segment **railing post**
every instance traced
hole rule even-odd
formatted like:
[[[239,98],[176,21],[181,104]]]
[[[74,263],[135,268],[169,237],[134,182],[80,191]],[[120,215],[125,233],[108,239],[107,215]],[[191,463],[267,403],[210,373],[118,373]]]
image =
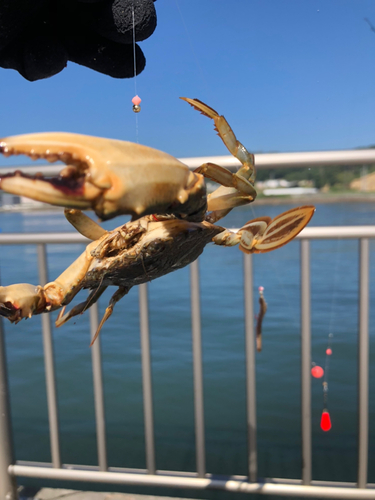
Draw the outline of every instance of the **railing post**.
[[[18,498],[16,481],[14,477],[9,474],[8,469],[10,465],[14,463],[12,440],[12,434],[10,414],[9,388],[8,383],[6,359],[4,334],[3,333],[3,323],[0,319],[0,500],[15,500]]]
[[[248,444],[248,469],[249,481],[256,482],[258,473],[257,468],[257,423],[256,400],[256,372],[255,349],[254,315],[253,298],[253,277],[252,254],[244,254],[244,294],[245,318],[246,374],[247,402],[247,422]]]
[[[155,444],[154,435],[153,401],[152,384],[151,361],[151,353],[149,329],[148,283],[146,283],[139,285],[140,330],[141,342],[142,370],[143,394],[145,433],[146,459],[146,465],[149,474],[156,474]]]
[[[359,260],[359,327],[358,350],[358,410],[359,414],[358,419],[358,473],[357,486],[360,488],[366,488],[367,483],[368,465],[368,449],[369,405],[368,401],[369,395],[369,240],[365,238],[360,239]]]
[[[93,378],[95,412],[96,425],[97,447],[98,463],[100,471],[106,471],[108,468],[107,459],[106,430],[104,404],[103,380],[102,373],[101,350],[100,341],[101,343],[101,336],[99,336],[91,347]],[[89,309],[90,319],[90,335],[91,341],[93,340],[99,325],[98,310],[98,303],[94,303]]]
[[[312,466],[311,447],[312,443],[311,432],[311,377],[310,373],[311,367],[311,310],[310,277],[310,254],[309,241],[304,238],[301,242],[301,405],[302,461],[302,484],[309,485],[312,478]]]
[[[57,468],[61,467],[59,432],[57,397],[54,362],[53,341],[50,315],[42,314],[41,318],[45,367],[47,398],[49,425],[50,441],[51,455],[53,467]],[[47,266],[46,249],[45,244],[38,244],[37,248],[39,275],[40,285],[44,286],[48,280]]]
[[[190,266],[191,300],[192,333],[193,349],[193,367],[194,389],[195,425],[196,449],[196,464],[198,477],[204,478],[206,473],[205,444],[204,409],[203,380],[202,351],[201,326],[200,300],[199,277],[199,263],[197,258]]]

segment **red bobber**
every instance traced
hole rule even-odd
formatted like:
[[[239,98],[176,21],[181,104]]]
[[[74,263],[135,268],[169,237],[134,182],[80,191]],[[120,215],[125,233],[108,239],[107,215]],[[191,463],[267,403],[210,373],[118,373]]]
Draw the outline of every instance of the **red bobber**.
[[[329,413],[325,408],[322,413],[320,425],[322,430],[327,432],[328,431],[332,428],[330,416]]]
[[[332,349],[331,348],[327,348],[326,350],[326,354],[328,355],[332,355]]]
[[[315,378],[319,378],[323,377],[324,373],[324,369],[322,367],[318,366],[314,366],[311,370],[311,375]]]

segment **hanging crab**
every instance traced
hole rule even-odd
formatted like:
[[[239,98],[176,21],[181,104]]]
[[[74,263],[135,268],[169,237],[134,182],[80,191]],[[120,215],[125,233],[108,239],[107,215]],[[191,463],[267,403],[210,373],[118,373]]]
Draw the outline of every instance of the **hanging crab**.
[[[24,318],[62,308],[56,321],[56,326],[60,326],[73,317],[82,313],[97,301],[107,287],[112,285],[118,287],[111,299],[96,333],[94,341],[105,322],[112,313],[114,305],[134,286],[152,280],[190,264],[202,253],[205,246],[212,241],[217,245],[232,246],[238,244],[244,253],[258,253],[271,251],[289,242],[307,225],[316,209],[312,206],[299,207],[283,213],[272,220],[268,217],[262,217],[249,221],[236,233],[215,224],[233,208],[253,201],[256,195],[254,187],[255,170],[253,157],[236,138],[224,117],[198,100],[184,99],[204,114],[214,119],[217,131],[228,148],[243,164],[236,174],[209,162],[191,173],[182,163],[164,153],[134,144],[69,134],[36,134],[5,139],[0,142],[0,150],[5,154],[25,153],[32,157],[58,158],[70,162],[57,179],[46,180],[39,176],[33,178],[17,173],[3,176],[0,181],[1,188],[12,193],[25,195],[40,200],[70,207],[91,208],[104,219],[120,213],[131,213],[134,220],[108,232],[76,208],[66,208],[65,215],[74,227],[92,241],[78,259],[54,281],[43,286],[19,284],[0,287],[0,315],[16,323]],[[65,308],[82,288],[92,290],[87,299],[65,313]],[[203,176],[218,181],[222,185],[206,198]],[[168,189],[168,174],[172,187]]]

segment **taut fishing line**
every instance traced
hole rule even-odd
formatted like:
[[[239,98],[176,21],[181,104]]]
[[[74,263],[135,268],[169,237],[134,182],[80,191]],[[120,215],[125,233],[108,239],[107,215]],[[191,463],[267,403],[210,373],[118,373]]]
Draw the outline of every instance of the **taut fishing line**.
[[[136,135],[136,142],[139,143],[138,124],[138,114],[141,110],[140,104],[141,100],[137,93],[137,82],[136,51],[135,28],[135,20],[134,5],[134,1],[132,4],[132,23],[133,53],[134,75],[134,90],[135,94],[132,99],[133,107],[133,112],[136,113],[135,119]]]
[[[339,265],[340,265],[342,253],[341,245],[341,241],[337,239],[335,255],[336,254],[334,275],[333,284],[333,290],[331,302],[331,308],[330,319],[328,327],[327,346],[326,345],[325,356],[324,369],[313,361],[312,364],[311,373],[314,378],[323,378],[322,384],[323,396],[323,407],[320,424],[321,429],[326,432],[330,430],[332,426],[330,414],[328,408],[328,393],[329,389],[328,378],[329,373],[330,359],[333,353],[332,346],[334,335],[333,331],[334,329],[334,322],[335,316],[334,309],[336,305],[339,291],[338,284]]]

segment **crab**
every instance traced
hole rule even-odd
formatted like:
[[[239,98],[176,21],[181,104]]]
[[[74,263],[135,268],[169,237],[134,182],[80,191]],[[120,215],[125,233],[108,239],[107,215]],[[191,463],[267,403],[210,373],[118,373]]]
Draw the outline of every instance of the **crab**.
[[[271,251],[291,241],[309,222],[315,210],[313,206],[298,207],[282,213],[272,220],[268,217],[262,217],[249,221],[236,232],[215,224],[233,208],[254,201],[256,194],[254,183],[255,175],[254,158],[236,138],[225,118],[199,100],[183,98],[191,105],[214,120],[217,131],[227,147],[243,164],[236,174],[208,162],[192,173],[182,163],[164,153],[131,143],[66,134],[35,134],[4,139],[0,143],[2,154],[27,154],[32,157],[60,158],[70,163],[56,179],[47,180],[40,176],[33,178],[20,173],[3,175],[0,182],[1,188],[12,193],[25,195],[43,201],[65,206],[65,216],[74,227],[91,241],[81,255],[56,280],[45,285],[18,284],[0,287],[0,315],[15,323],[35,315],[61,309],[56,321],[57,328],[73,317],[83,313],[96,302],[108,286],[117,286],[91,343],[96,339],[103,325],[112,313],[115,305],[133,286],[148,282],[190,264],[201,254],[208,243],[226,246],[238,245],[244,253],[259,253]],[[108,232],[82,212],[81,208],[92,208],[103,220],[121,213],[132,214],[132,220]],[[82,288],[91,290],[87,299],[66,312],[66,307]],[[206,197],[204,177],[214,180],[222,185]],[[167,187],[170,174],[172,187]]]

